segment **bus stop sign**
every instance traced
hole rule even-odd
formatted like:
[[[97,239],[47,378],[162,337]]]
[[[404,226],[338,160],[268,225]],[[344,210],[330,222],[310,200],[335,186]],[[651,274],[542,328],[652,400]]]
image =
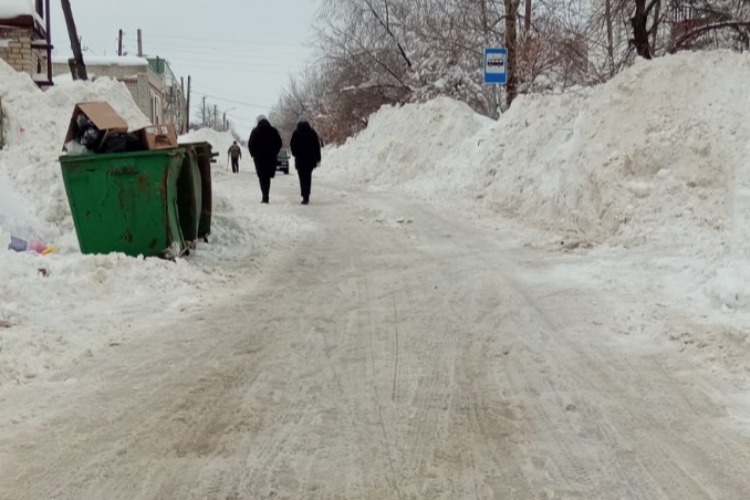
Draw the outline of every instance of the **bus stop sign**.
[[[502,47],[498,48],[484,48],[484,84],[494,84],[505,85],[507,82],[507,49]]]

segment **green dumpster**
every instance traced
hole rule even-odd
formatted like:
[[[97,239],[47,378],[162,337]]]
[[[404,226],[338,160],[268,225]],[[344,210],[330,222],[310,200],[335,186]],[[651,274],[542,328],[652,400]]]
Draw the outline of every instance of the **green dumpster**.
[[[201,210],[199,223],[197,237],[206,241],[211,229],[212,207],[212,195],[211,164],[216,162],[215,157],[220,154],[212,151],[211,143],[205,142],[181,143],[180,146],[193,150],[196,156],[200,175],[201,191]]]
[[[90,155],[68,155],[60,157],[63,179],[81,251],[86,254],[121,252],[131,256],[158,256],[175,257],[182,254],[186,248],[185,241],[181,227],[178,203],[178,183],[187,151],[181,148],[166,149],[140,152]]]
[[[191,147],[186,147],[182,166],[177,181],[177,202],[180,226],[184,238],[186,242],[193,242],[197,240],[202,207],[201,173],[198,167],[196,151]]]

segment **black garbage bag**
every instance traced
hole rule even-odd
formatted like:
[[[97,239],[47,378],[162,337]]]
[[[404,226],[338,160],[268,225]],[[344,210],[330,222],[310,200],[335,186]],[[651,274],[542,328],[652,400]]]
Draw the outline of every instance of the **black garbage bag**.
[[[145,148],[141,140],[136,134],[130,133],[116,133],[107,137],[97,152],[100,153],[119,153],[143,151]]]
[[[77,117],[76,123],[76,127],[74,131],[74,139],[80,144],[91,150],[95,149],[101,139],[102,133],[85,115],[82,114]]]

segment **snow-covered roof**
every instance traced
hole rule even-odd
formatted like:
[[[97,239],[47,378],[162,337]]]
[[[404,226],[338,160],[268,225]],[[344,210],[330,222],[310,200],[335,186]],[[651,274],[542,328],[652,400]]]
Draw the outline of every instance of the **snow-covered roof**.
[[[134,56],[92,56],[84,54],[84,61],[86,65],[108,65],[131,66],[148,66],[148,62],[145,58]],[[73,55],[56,55],[52,57],[53,63],[59,63],[66,64]]]
[[[35,5],[33,0],[2,0],[0,3],[0,19],[9,19],[25,15],[34,16],[36,13]]]

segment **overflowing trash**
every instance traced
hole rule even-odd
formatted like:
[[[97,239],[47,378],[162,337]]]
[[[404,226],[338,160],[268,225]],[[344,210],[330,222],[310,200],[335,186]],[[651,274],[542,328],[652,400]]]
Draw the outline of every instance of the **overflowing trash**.
[[[178,146],[176,129],[172,124],[153,125],[132,131],[128,131],[128,125],[107,102],[78,103],[74,109],[64,143],[63,150],[70,155],[123,153],[174,148]]]

